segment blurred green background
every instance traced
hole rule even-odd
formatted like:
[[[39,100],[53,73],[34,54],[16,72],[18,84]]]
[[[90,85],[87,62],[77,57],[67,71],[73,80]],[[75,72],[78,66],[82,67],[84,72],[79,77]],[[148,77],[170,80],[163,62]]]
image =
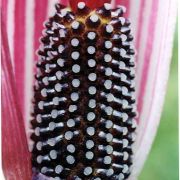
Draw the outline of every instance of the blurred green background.
[[[176,29],[176,34],[175,34],[173,54],[171,66],[170,76],[169,79],[167,92],[163,111],[159,128],[153,145],[150,153],[141,174],[139,178],[139,180],[178,180],[179,178],[178,171],[179,173],[178,160],[178,33]]]

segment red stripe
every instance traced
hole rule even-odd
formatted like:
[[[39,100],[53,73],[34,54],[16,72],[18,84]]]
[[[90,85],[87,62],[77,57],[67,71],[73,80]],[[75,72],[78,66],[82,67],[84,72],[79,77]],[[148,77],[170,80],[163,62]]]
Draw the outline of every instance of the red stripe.
[[[158,4],[159,0],[154,0],[152,3],[151,13],[149,21],[148,34],[146,48],[144,59],[143,58],[144,62],[142,73],[141,76],[140,89],[138,97],[138,111],[140,115],[141,113],[142,107],[145,93],[145,89],[147,82],[147,77],[148,77],[150,61],[153,48],[153,44],[155,35],[155,31],[157,16],[158,8]]]
[[[139,28],[137,28],[136,43],[136,49],[139,49],[141,36],[142,32],[143,22],[143,17],[145,6],[145,4],[146,0],[141,0],[140,4],[139,17],[137,27]],[[138,58],[137,59],[138,61]]]
[[[117,5],[121,5],[126,7],[126,10],[125,17],[129,17],[129,12],[130,14],[129,10],[130,12],[130,0],[115,0],[115,8]]]
[[[35,21],[34,30],[34,49],[35,51],[39,48],[40,42],[39,44],[39,39],[42,35],[42,31],[44,27],[43,26],[44,21],[46,20],[47,14],[48,0],[37,0],[35,4],[35,10],[34,23]],[[36,56],[34,52],[34,59],[36,60],[37,57]]]
[[[69,5],[69,0],[60,0],[60,3],[64,5]]]
[[[15,19],[14,42],[14,56],[15,72],[15,76],[17,88],[19,99],[20,107],[22,112],[24,112],[24,76],[25,70],[24,72],[25,66],[25,10],[26,4],[25,6],[26,1],[24,0],[17,0],[19,1],[15,1]]]
[[[4,21],[6,24],[7,27],[7,8],[8,0],[2,0],[1,8],[3,12],[3,17],[0,18],[4,18]]]
[[[7,32],[5,24],[4,19],[1,21],[2,29],[2,55],[2,95],[1,93],[2,101],[2,157],[3,161],[2,162],[4,174],[7,180],[31,180],[31,165],[30,154],[28,150],[24,124],[21,112],[20,111],[18,102],[19,98],[17,97],[16,90],[12,66],[11,62],[9,49],[7,37]]]

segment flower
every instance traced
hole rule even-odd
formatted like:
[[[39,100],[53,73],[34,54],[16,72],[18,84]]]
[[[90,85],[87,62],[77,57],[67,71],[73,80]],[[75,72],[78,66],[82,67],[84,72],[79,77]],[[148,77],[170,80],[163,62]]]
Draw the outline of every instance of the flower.
[[[44,20],[54,12],[54,4],[58,0],[17,0],[19,1],[11,0],[8,1],[4,0],[2,2],[2,81],[2,114],[3,168],[6,179],[10,179],[27,180],[31,179],[31,165],[26,136],[29,142],[28,131],[25,135],[25,126],[27,130],[30,111],[33,79],[34,63],[33,59],[36,59],[35,51],[38,47]],[[114,6],[118,4],[124,5],[128,8],[126,15],[131,18],[133,32],[135,39],[135,45],[137,52],[137,66],[136,70],[137,76],[137,85],[138,109],[139,115],[137,120],[138,124],[137,137],[135,148],[134,168],[130,179],[136,179],[142,168],[149,151],[158,127],[165,94],[169,71],[173,37],[175,27],[177,0],[115,0],[111,2]],[[61,3],[67,4],[69,0],[61,0]]]

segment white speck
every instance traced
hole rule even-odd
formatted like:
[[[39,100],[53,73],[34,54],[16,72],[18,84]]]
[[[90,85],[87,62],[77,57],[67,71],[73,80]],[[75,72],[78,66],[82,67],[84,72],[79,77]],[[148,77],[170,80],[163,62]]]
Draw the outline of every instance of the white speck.
[[[123,62],[121,60],[119,64],[120,68],[122,68],[122,69],[126,67],[126,64]]]
[[[99,18],[96,14],[94,14],[90,16],[90,20],[95,23],[98,22]]]
[[[41,173],[46,173],[47,171],[47,167],[43,167],[42,169],[41,167]]]
[[[51,159],[57,159],[57,152],[55,150],[51,150],[49,156],[50,154]]]
[[[123,108],[127,108],[128,106],[128,101],[124,99],[122,102]]]
[[[96,50],[95,47],[91,46],[89,46],[87,50],[88,53],[90,54],[94,54]]]
[[[72,101],[76,101],[80,98],[79,97],[78,93],[72,93],[71,95],[71,99]]]
[[[39,113],[36,117],[37,122],[40,123],[42,122],[42,119],[40,114]]]
[[[96,63],[97,62],[93,59],[89,59],[88,62],[88,66],[91,67],[95,67]]]
[[[53,100],[53,104],[55,105],[59,105],[59,97],[54,97]]]
[[[80,24],[79,22],[75,21],[74,21],[71,26],[72,26],[73,29],[77,30],[79,28]]]
[[[111,76],[113,72],[111,68],[106,68],[105,71],[105,75],[107,76]]]
[[[35,129],[35,134],[36,136],[40,136],[40,128],[38,127],[36,128]]]
[[[56,123],[52,122],[50,122],[49,125],[49,130],[52,131],[55,129],[56,125]]]
[[[105,156],[104,159],[104,164],[111,164],[112,159],[111,158],[110,156]]]
[[[74,127],[75,125],[75,121],[73,119],[69,119],[67,122],[67,126],[70,127]]]
[[[64,29],[60,29],[59,32],[61,38],[66,37],[65,32],[65,30]]]
[[[37,157],[37,160],[38,164],[41,164],[43,160],[43,155],[42,157],[41,155]]]
[[[93,159],[94,155],[93,152],[89,151],[86,153],[86,158],[90,160]]]
[[[74,64],[76,65],[73,65],[72,70],[74,73],[79,73],[80,71],[80,66],[78,64]]]
[[[106,41],[105,43],[105,47],[108,49],[112,48],[113,45],[111,41]]]
[[[96,116],[93,112],[89,112],[87,115],[87,120],[89,121],[93,121],[94,120]]]
[[[105,62],[110,62],[112,60],[112,56],[110,54],[106,54],[104,57]]]
[[[58,59],[57,62],[60,67],[64,67],[64,59]]]
[[[58,48],[59,53],[62,53],[64,51],[65,47],[62,45],[61,44]]]
[[[49,73],[50,71],[50,66],[51,65],[47,64],[45,66],[47,72]]]
[[[123,17],[119,17],[119,21],[120,20],[122,25],[124,25],[126,21],[127,20]]]
[[[107,176],[110,176],[114,174],[114,170],[113,169],[109,169],[106,173]]]
[[[123,180],[124,179],[124,175],[121,173],[120,172],[118,179],[119,180]]]
[[[53,119],[57,118],[58,114],[58,111],[56,110],[52,110],[51,113],[51,115]]]
[[[113,152],[113,147],[109,145],[107,145],[106,148],[107,154],[112,154]]]
[[[106,27],[106,32],[111,33],[112,33],[114,29],[112,25],[108,24]]]
[[[75,47],[77,47],[79,44],[79,40],[77,38],[73,38],[71,41],[71,45]]]
[[[107,114],[108,115],[112,115],[113,109],[113,108],[109,106],[105,108],[105,110]]]
[[[93,136],[95,133],[95,128],[93,127],[88,127],[87,130],[88,135]]]
[[[125,57],[126,55],[126,50],[122,48],[120,50],[120,55],[121,57]]]
[[[107,134],[106,135],[106,140],[107,142],[111,142],[113,139],[113,135],[109,133]]]
[[[126,173],[127,173],[129,169],[130,168],[126,165],[123,166],[123,171],[121,172]]]
[[[57,71],[56,74],[57,79],[60,80],[62,79],[63,73],[61,71]]]
[[[123,159],[124,161],[128,160],[129,156],[130,155],[126,152],[124,152],[123,155]]]
[[[107,120],[106,123],[106,128],[108,129],[112,128],[113,124],[114,123],[110,120]]]
[[[80,54],[78,51],[76,51],[71,54],[72,59],[77,60],[79,58]]]
[[[87,115],[87,120],[89,121],[93,121],[95,118],[95,114],[93,112],[89,112]]]
[[[65,134],[65,139],[68,140],[72,139],[73,135],[74,134],[70,131],[67,131]]]
[[[123,134],[124,136],[127,135],[128,131],[127,127],[124,127],[123,130]]]
[[[96,37],[96,33],[94,32],[89,32],[87,36],[89,38],[87,39],[94,40]]]
[[[84,175],[88,176],[89,175],[92,173],[92,168],[90,167],[86,167],[84,170]]]
[[[111,4],[107,3],[104,3],[104,6],[106,10],[111,10],[112,6],[111,8]]]
[[[74,153],[75,151],[75,146],[73,144],[69,144],[67,147],[67,149],[70,153]]]
[[[124,122],[128,120],[128,115],[126,113],[122,113],[122,117],[123,121]]]
[[[37,150],[41,151],[42,150],[42,146],[43,146],[42,142],[38,142],[36,145]]]
[[[44,106],[44,102],[42,101],[41,100],[38,104],[39,109],[42,110],[43,110]]]
[[[96,107],[96,103],[95,99],[91,99],[90,101],[89,99],[89,107],[91,108],[95,108]]]
[[[61,165],[57,165],[55,169],[55,171],[58,175],[59,174],[62,172],[63,168]]]
[[[123,148],[127,147],[129,142],[128,141],[127,139],[123,139]]]
[[[46,90],[45,88],[41,90],[41,94],[43,97],[47,97],[47,88]]]
[[[107,100],[109,102],[113,102],[114,100],[114,95],[110,93],[109,95],[108,93]]]
[[[75,105],[70,105],[69,107],[69,111],[72,112],[76,111],[77,110],[77,106]]]
[[[49,138],[47,142],[50,146],[54,147],[52,146],[55,146],[56,142],[56,140],[52,138],[50,140]]]
[[[127,36],[125,34],[121,34],[121,37],[120,35],[122,42],[123,40],[123,42],[127,40]]]
[[[48,79],[48,77],[44,77],[42,80],[45,85],[48,85],[49,84]]]
[[[70,155],[66,157],[66,162],[67,160],[68,164],[74,164],[75,160],[73,156]]]
[[[96,94],[96,87],[92,86],[90,86],[88,90],[89,94],[93,95]]]
[[[98,149],[100,150],[104,150],[104,146],[102,145],[98,145]]]
[[[104,83],[105,88],[107,89],[111,89],[112,85],[112,81],[110,80],[106,80]]]
[[[73,79],[72,83],[73,87],[79,87],[80,86],[80,82],[79,79]]]
[[[85,7],[85,3],[83,2],[79,2],[78,5],[79,10],[80,9],[84,9]]]
[[[88,77],[89,80],[91,81],[95,81],[97,77],[98,76],[94,73],[90,73]]]
[[[124,95],[128,94],[128,90],[124,85],[122,88],[122,94],[124,94]]]
[[[55,86],[55,90],[58,92],[61,92],[62,88],[61,84],[57,83]]]
[[[95,144],[94,143],[92,140],[88,140],[86,143],[86,147],[89,149],[93,148]]]

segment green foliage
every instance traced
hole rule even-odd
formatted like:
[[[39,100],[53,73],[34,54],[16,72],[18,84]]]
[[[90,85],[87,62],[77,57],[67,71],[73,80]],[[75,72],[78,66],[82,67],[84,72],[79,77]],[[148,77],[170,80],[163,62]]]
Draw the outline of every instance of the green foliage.
[[[173,54],[171,69],[168,86],[167,93],[165,101],[164,109],[162,114],[161,121],[156,138],[153,145],[152,149],[146,162],[143,170],[141,176],[140,174],[139,180],[177,180],[179,179],[178,170],[178,34],[176,30],[176,32]]]

